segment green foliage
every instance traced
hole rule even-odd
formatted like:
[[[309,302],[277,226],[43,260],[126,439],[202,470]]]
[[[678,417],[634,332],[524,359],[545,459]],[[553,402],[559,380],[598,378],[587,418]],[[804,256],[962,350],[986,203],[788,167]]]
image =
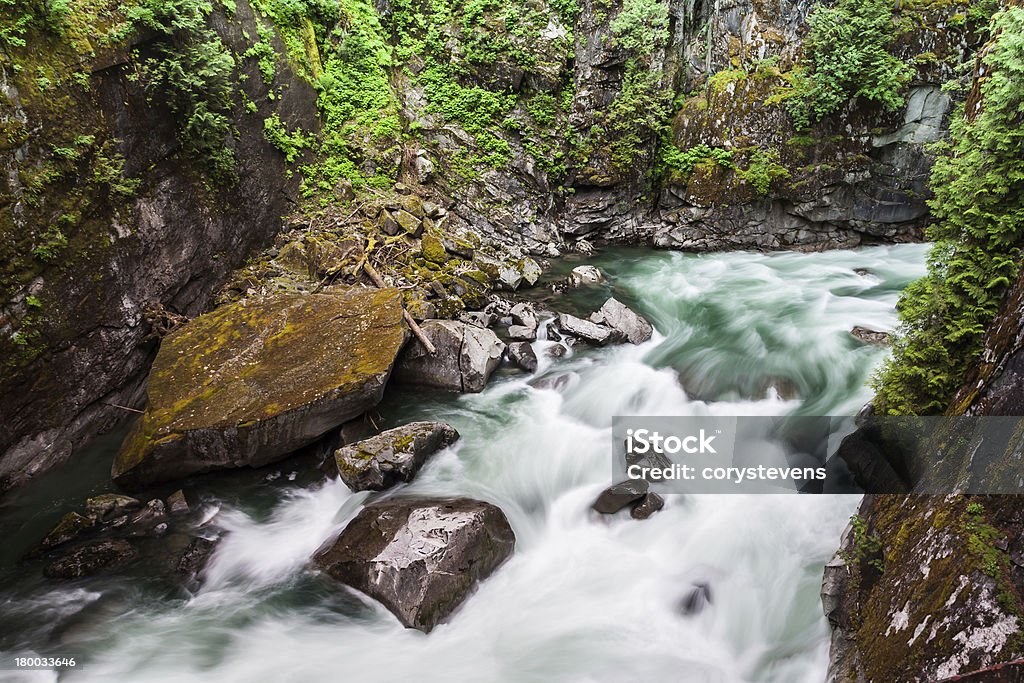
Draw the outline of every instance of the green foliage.
[[[609,27],[613,38],[614,44],[638,54],[649,55],[654,47],[664,42],[669,23],[668,8],[667,4],[661,0],[626,0],[621,10],[611,22]]]
[[[701,144],[683,151],[671,143],[667,143],[662,146],[661,160],[662,164],[673,173],[678,180],[685,180],[690,174],[695,166],[700,163],[713,162],[725,168],[734,168],[733,155],[732,151]]]
[[[272,84],[276,71],[277,53],[272,44],[273,31],[261,23],[257,23],[258,40],[243,54],[243,58],[256,58],[263,82],[268,85]]]
[[[757,193],[763,196],[768,194],[772,184],[777,180],[790,178],[790,172],[779,163],[779,152],[774,149],[765,150],[757,147],[749,156],[747,167],[736,171],[737,177],[753,186]]]
[[[40,261],[44,263],[50,263],[57,259],[60,253],[68,244],[67,239],[63,232],[56,226],[50,226],[39,239],[32,252],[35,257]]]
[[[895,5],[889,0],[839,0],[833,5],[817,4],[808,18],[808,33],[804,43],[806,59],[811,66],[808,70],[796,70],[790,76],[792,90],[789,94],[789,110],[798,128],[803,128],[837,111],[851,98],[862,98],[892,110],[902,107],[904,101],[901,91],[913,74],[912,69],[890,53],[889,49],[899,34],[893,15]]]
[[[25,36],[31,30],[44,30],[58,35],[62,33],[69,10],[68,0],[0,0],[0,15],[3,19],[0,23],[0,50],[26,46]]]
[[[1024,133],[1020,125],[1024,101],[1024,8],[1012,7],[993,18],[994,43],[983,59],[987,74],[980,87],[980,109],[961,110],[953,117],[950,142],[941,148],[930,178],[935,197],[930,203],[936,222],[928,229],[928,238],[936,243],[929,257],[929,274],[907,288],[898,305],[902,325],[893,343],[893,358],[874,379],[877,409],[892,414],[942,414],[960,385],[967,369],[980,355],[985,330],[997,312],[1002,296],[1019,273],[1024,245]]]
[[[984,506],[977,502],[971,502],[966,507],[961,519],[961,530],[966,536],[966,543],[967,549],[974,559],[979,570],[991,577],[997,579],[1001,579],[1009,563],[1006,553],[999,548],[998,544],[1005,540],[1006,534],[987,522]]]
[[[264,134],[267,140],[276,148],[284,154],[287,162],[292,163],[301,153],[312,145],[313,140],[300,129],[289,132],[279,117],[276,113],[264,119]]]
[[[178,119],[178,137],[186,154],[206,162],[212,177],[218,182],[232,182],[235,177],[235,159],[229,143],[234,131],[228,115],[232,105],[232,76],[234,68],[233,57],[213,30],[206,26],[206,18],[213,6],[201,0],[144,0],[140,5],[128,8],[127,15],[137,27],[154,32],[162,38],[154,44],[151,56],[143,57],[141,68],[150,97],[168,108]]]
[[[884,545],[881,537],[873,533],[869,533],[866,521],[858,515],[854,515],[850,518],[852,537],[850,550],[843,549],[839,551],[839,555],[847,565],[855,565],[867,560],[868,564],[879,571],[884,571],[884,558],[882,554]]]

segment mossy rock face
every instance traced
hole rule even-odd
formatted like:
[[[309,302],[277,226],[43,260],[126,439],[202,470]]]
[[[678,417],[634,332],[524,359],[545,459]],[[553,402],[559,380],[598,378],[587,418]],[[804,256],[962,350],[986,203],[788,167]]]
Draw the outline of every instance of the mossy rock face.
[[[459,433],[448,424],[433,422],[416,422],[388,430],[368,439],[342,447],[335,452],[335,459],[338,471],[342,479],[353,491],[382,490],[403,482],[411,481],[430,456],[454,443],[459,437]]]
[[[139,486],[218,469],[263,465],[278,460],[379,402],[397,354],[405,340],[400,293],[396,290],[353,289],[334,293],[282,296],[255,303],[243,302],[227,305],[195,319],[165,339],[148,380],[148,406],[120,448],[111,474],[121,486]]]
[[[838,554],[828,566],[823,594],[826,612],[834,630],[829,681],[881,681],[942,680],[1024,656],[1024,609],[1020,597],[1024,584],[1024,574],[1016,563],[1024,546],[1024,517],[1015,496],[866,496]]]

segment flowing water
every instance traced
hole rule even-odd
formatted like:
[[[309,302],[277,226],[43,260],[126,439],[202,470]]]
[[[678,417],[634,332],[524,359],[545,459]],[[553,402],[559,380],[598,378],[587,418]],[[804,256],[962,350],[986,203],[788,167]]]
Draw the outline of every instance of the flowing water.
[[[385,609],[331,585],[306,568],[309,555],[358,511],[367,494],[351,494],[340,481],[318,483],[301,460],[252,473],[247,480],[200,487],[211,522],[226,530],[198,593],[188,596],[130,574],[60,585],[44,583],[34,566],[15,567],[8,558],[0,568],[0,651],[78,655],[80,665],[61,680],[132,681],[437,681],[452,682],[822,681],[827,661],[827,629],[818,598],[821,572],[858,500],[853,496],[669,496],[665,509],[643,523],[623,515],[602,519],[587,508],[609,481],[610,426],[613,415],[692,415],[852,414],[870,397],[865,381],[886,352],[856,341],[847,333],[853,325],[889,330],[895,323],[894,304],[902,287],[924,273],[924,245],[902,245],[812,254],[727,254],[695,256],[644,250],[615,250],[596,260],[609,277],[607,286],[566,296],[558,305],[592,311],[610,292],[652,319],[658,332],[648,344],[582,351],[558,360],[543,359],[539,376],[558,380],[531,387],[533,378],[505,370],[480,394],[455,397],[414,391],[392,392],[380,412],[388,425],[419,419],[444,419],[457,427],[463,439],[434,458],[404,492],[473,496],[494,502],[505,511],[517,536],[516,552],[451,618],[428,635],[404,629]],[[110,439],[72,470],[46,478],[16,497],[5,512],[24,538],[37,537],[64,511],[80,505],[84,494],[100,489],[115,439]],[[679,607],[696,581],[710,586],[711,604],[689,617]],[[54,672],[17,673],[26,680],[54,680]]]

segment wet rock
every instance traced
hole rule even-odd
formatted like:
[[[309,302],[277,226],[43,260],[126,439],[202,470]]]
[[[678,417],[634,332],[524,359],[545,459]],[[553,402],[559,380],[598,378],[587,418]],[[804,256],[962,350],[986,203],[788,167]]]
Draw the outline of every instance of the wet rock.
[[[592,505],[592,509],[603,514],[614,514],[634,503],[643,499],[648,495],[649,483],[643,479],[625,481],[614,485],[604,490]]]
[[[572,372],[566,372],[557,374],[545,376],[531,381],[530,385],[538,389],[547,389],[562,392],[579,378],[578,373]]]
[[[125,566],[138,558],[138,552],[131,544],[123,540],[108,540],[81,546],[73,549],[62,557],[46,565],[43,570],[44,576],[51,579],[71,580],[92,575],[102,570]]]
[[[684,615],[691,616],[702,612],[705,607],[710,604],[712,600],[710,587],[707,583],[701,582],[695,582],[690,590],[683,598],[680,603],[680,609]]]
[[[627,337],[620,331],[605,325],[601,325],[567,314],[560,314],[557,321],[559,330],[575,338],[600,346],[624,341]]]
[[[94,518],[84,516],[76,512],[70,512],[65,514],[53,529],[46,535],[32,555],[47,551],[77,538],[89,530],[93,528],[95,522]]]
[[[538,366],[538,359],[530,343],[523,341],[509,344],[507,350],[509,359],[518,367],[527,372],[531,373],[536,371]]]
[[[115,493],[106,493],[89,498],[86,502],[86,511],[87,515],[101,522],[107,521],[124,515],[142,506],[142,502],[135,498]]]
[[[631,344],[639,344],[649,340],[653,333],[653,327],[646,319],[636,313],[614,298],[609,298],[598,311],[591,315],[590,321],[599,324],[605,324],[622,333]]]
[[[462,392],[479,392],[485,387],[489,377],[500,364],[505,346],[492,331],[449,320],[427,320],[422,325],[423,332],[436,348],[436,354],[430,355],[423,345],[414,340],[403,352],[395,367],[395,379],[404,382]]]
[[[536,313],[532,305],[522,302],[513,306],[509,311],[509,315],[515,324],[530,329],[535,333],[539,323]]]
[[[887,333],[860,326],[856,326],[851,329],[850,334],[854,337],[861,341],[869,344],[882,345],[887,345],[889,342],[889,334]]]
[[[497,321],[497,317],[494,315],[485,311],[469,311],[461,313],[458,321],[474,326],[484,328],[491,328]]]
[[[575,267],[571,272],[568,278],[568,284],[572,287],[578,287],[599,284],[605,280],[599,269],[593,266],[587,265]]]
[[[347,525],[338,538],[322,547],[314,556],[314,563],[331,577],[360,591],[383,604],[406,626],[428,632],[461,604],[479,581],[490,575],[514,550],[515,537],[502,511],[489,503],[463,498],[449,500],[417,499],[393,499],[367,506]]]
[[[508,328],[509,338],[516,341],[532,341],[536,339],[536,328],[532,328],[520,325],[513,325]]]
[[[664,498],[656,493],[649,492],[632,507],[630,513],[633,518],[639,520],[644,520],[649,518],[654,514],[663,508],[665,503]]]
[[[579,239],[574,245],[574,250],[575,252],[585,256],[592,256],[595,252],[594,246],[588,241],[584,239]]]
[[[191,539],[180,555],[175,565],[175,572],[184,579],[187,585],[198,581],[198,578],[205,568],[217,545],[217,541],[200,537],[196,537]]]
[[[556,343],[546,348],[545,354],[553,358],[557,358],[564,357],[568,351],[568,350],[564,345]]]
[[[188,503],[182,490],[179,489],[173,493],[167,498],[166,505],[168,512],[172,515],[182,515],[187,514],[190,510]]]
[[[152,499],[140,510],[111,523],[110,527],[124,527],[131,536],[161,535],[166,531],[167,513],[164,503],[158,499]]]
[[[416,422],[385,431],[378,435],[338,449],[335,453],[335,461],[340,477],[352,491],[382,490],[403,482],[409,482],[433,454],[449,446],[459,438],[459,433],[448,424],[436,422]]]
[[[341,292],[281,296],[266,300],[226,305],[197,318],[164,339],[148,380],[148,406],[122,445],[111,472],[118,485],[136,487],[218,469],[267,465],[313,442],[328,431],[379,403],[395,358],[405,339],[400,294],[394,289],[353,289]]]

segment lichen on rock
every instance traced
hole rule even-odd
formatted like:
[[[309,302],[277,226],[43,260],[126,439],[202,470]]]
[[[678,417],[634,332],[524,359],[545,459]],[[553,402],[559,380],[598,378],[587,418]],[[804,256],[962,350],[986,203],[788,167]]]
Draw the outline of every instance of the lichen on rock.
[[[229,304],[194,320],[165,339],[148,381],[148,406],[129,434],[115,460],[112,475],[120,485],[136,486],[222,468],[263,465],[283,457],[378,403],[396,356],[405,339],[400,294],[394,289],[374,290],[356,288],[308,295],[286,295],[263,301]]]

